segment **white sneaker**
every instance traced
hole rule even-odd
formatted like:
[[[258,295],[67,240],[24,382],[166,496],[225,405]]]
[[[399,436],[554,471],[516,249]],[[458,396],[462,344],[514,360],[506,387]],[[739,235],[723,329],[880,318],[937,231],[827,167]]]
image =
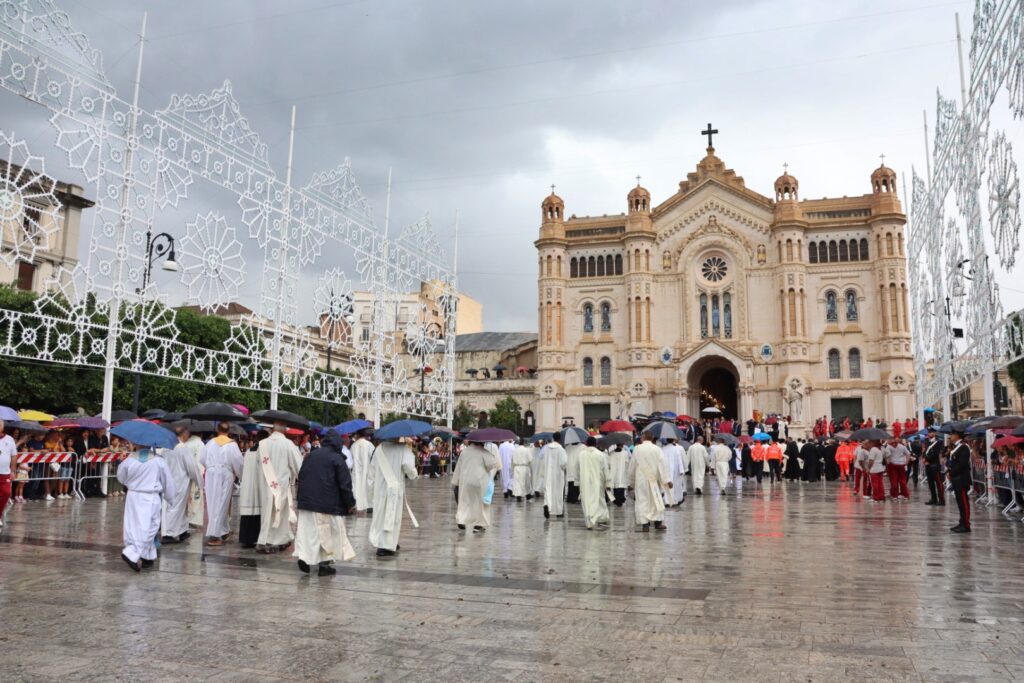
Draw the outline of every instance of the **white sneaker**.
[[[47,501],[52,501],[56,499],[51,495],[47,494],[44,500]]]

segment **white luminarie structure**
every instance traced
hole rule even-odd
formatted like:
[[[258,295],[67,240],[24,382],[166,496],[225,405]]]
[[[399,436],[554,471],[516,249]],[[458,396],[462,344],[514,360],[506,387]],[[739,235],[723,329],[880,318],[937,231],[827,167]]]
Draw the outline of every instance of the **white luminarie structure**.
[[[298,282],[301,269],[315,267],[327,245],[354,254],[361,287],[378,295],[376,307],[382,314],[398,292],[419,281],[439,282],[444,295],[455,296],[455,275],[440,253],[429,223],[420,223],[391,241],[377,226],[347,160],[333,170],[317,173],[304,188],[293,187],[290,148],[287,177],[280,180],[269,162],[268,149],[241,112],[229,82],[207,94],[172,96],[167,107],[150,113],[137,106],[145,43],[140,43],[133,101],[120,100],[104,72],[101,57],[52,0],[21,0],[0,5],[0,88],[43,107],[56,132],[56,145],[90,184],[96,202],[87,254],[66,286],[40,302],[35,313],[0,310],[0,354],[106,368],[108,383],[103,410],[109,411],[114,369],[270,392],[273,406],[281,393],[347,403],[359,400],[375,411],[403,411],[438,420],[452,417],[453,384],[435,379],[421,392],[396,361],[398,339],[405,333],[376,315],[370,340],[356,352],[350,380],[318,371],[307,331],[299,322]],[[243,282],[244,264],[241,256],[246,238],[263,250],[259,319],[237,326],[224,349],[206,349],[179,343],[173,311],[163,307],[157,287],[145,281],[147,242],[158,210],[181,205],[192,185],[203,182],[235,196],[239,213],[206,213],[190,223],[180,243],[183,279],[192,302],[208,310],[231,298]],[[14,215],[23,187],[0,177],[0,217]],[[0,144],[27,156],[24,144],[4,134]],[[28,158],[25,164],[41,174],[43,165]],[[30,243],[20,239],[17,249],[31,249]],[[329,320],[338,302],[329,303]]]

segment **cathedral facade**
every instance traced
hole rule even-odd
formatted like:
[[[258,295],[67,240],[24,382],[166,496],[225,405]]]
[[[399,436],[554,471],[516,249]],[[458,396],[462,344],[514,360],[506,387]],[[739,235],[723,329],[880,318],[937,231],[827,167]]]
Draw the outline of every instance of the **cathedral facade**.
[[[707,147],[707,154],[673,194],[655,207],[648,191],[639,184],[626,195],[627,212],[612,216],[566,218],[564,201],[553,193],[543,200],[539,240],[537,417],[538,429],[557,428],[567,416],[584,426],[606,418],[665,411],[696,416],[709,407],[745,421],[757,411],[788,415],[800,435],[821,415],[902,419],[913,415],[913,374],[907,293],[904,227],[906,220],[896,193],[896,173],[883,165],[870,174],[870,193],[835,199],[800,200],[798,180],[787,173],[776,179],[773,199],[753,191]]]

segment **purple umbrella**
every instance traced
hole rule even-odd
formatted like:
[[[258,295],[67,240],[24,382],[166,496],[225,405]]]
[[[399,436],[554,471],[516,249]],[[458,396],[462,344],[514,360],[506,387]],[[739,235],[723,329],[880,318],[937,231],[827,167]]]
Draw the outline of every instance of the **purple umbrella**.
[[[467,441],[480,443],[489,442],[501,442],[518,439],[517,435],[510,430],[492,427],[490,428],[479,429],[471,432],[465,437]]]
[[[76,421],[81,428],[91,430],[101,430],[109,427],[109,423],[104,419],[96,417],[83,417],[76,420]]]

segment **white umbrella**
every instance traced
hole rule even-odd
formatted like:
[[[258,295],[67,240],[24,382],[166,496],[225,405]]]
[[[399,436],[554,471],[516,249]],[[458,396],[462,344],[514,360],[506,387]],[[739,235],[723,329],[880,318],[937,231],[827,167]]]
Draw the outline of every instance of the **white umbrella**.
[[[702,414],[721,414],[721,410],[716,407],[708,407],[702,410]]]

